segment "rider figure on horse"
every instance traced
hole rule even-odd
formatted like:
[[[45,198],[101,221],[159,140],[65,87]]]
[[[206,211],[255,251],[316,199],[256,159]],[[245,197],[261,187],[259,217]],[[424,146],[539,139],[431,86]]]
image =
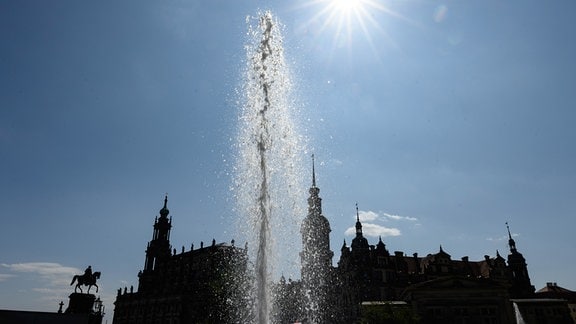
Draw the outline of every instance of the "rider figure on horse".
[[[76,282],[78,283],[75,287],[75,293],[79,288],[81,293],[82,291],[81,285],[82,286],[83,285],[88,286],[88,290],[87,293],[89,293],[90,289],[92,286],[96,286],[96,292],[98,292],[98,288],[99,288],[96,282],[100,277],[101,273],[97,271],[93,273],[92,270],[91,266],[88,266],[85,270],[84,274],[82,275],[75,275],[70,285],[72,285]]]
[[[86,268],[84,275],[85,278],[91,278],[93,274],[92,273],[92,269],[90,265]]]

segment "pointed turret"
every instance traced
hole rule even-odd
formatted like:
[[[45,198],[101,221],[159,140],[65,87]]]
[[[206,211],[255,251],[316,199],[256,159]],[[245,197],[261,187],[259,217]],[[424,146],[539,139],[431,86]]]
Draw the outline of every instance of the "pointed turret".
[[[509,227],[508,222],[506,222],[507,232],[508,230],[509,242],[509,247],[511,252],[516,252],[516,245],[514,239],[512,237]]]
[[[320,216],[322,213],[321,201],[323,200],[319,196],[320,189],[316,185],[315,166],[314,155],[312,155],[312,185],[309,190],[310,195],[308,199],[308,204],[309,206],[308,211],[309,215],[313,215]]]
[[[509,241],[510,253],[507,259],[509,269],[511,273],[511,281],[512,285],[510,293],[513,298],[525,298],[530,297],[534,294],[535,288],[531,284],[530,278],[528,273],[526,260],[521,253],[517,250],[515,241],[512,237],[508,223],[506,222],[507,231],[509,236]]]
[[[369,245],[367,240],[363,235],[362,229],[362,225],[359,218],[359,210],[357,202],[356,205],[356,222],[355,226],[356,230],[356,237],[352,240],[351,249],[352,247],[352,252],[356,252],[369,249]]]
[[[377,249],[385,249],[385,245],[382,240],[381,236],[379,236],[379,240],[377,244]]]
[[[315,170],[315,163],[314,154],[312,154],[312,187],[316,187],[316,183]]]
[[[356,212],[357,220],[355,225],[356,229],[356,236],[362,236],[362,225],[359,219],[359,212],[358,205],[356,202]]]
[[[155,218],[153,236],[152,240],[148,243],[148,247],[146,251],[146,260],[144,268],[144,272],[156,269],[159,260],[163,259],[171,255],[169,241],[171,225],[171,219],[168,218],[169,212],[167,205],[167,194],[164,200],[164,204],[160,212],[160,217]]]
[[[169,213],[169,211],[167,207],[167,195],[165,195],[164,204],[162,209],[161,209],[159,213],[160,213],[161,217],[167,217],[167,216]]]
[[[376,246],[376,250],[379,255],[388,256],[389,256],[389,253],[387,249],[386,250],[386,246],[382,240],[381,236],[379,236],[379,240]]]
[[[338,262],[338,266],[341,267],[348,263],[348,259],[350,255],[350,251],[349,246],[348,248],[345,238],[344,240],[340,250],[341,252],[340,258]]]
[[[437,260],[443,260],[444,263],[449,263],[451,259],[451,255],[450,255],[444,251],[442,245],[440,245],[439,251],[438,253],[434,255],[436,261]]]

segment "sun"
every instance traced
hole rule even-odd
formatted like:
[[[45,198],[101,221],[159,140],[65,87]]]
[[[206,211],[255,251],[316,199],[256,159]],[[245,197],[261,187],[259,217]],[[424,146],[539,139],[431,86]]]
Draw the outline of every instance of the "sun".
[[[320,32],[323,33],[329,30],[333,31],[334,42],[341,42],[343,40],[350,45],[358,34],[362,34],[367,41],[372,45],[372,34],[377,32],[385,34],[378,21],[380,12],[390,15],[397,15],[384,5],[385,0],[311,0],[306,3],[305,7],[313,7],[315,13],[309,21],[309,24],[320,24]]]
[[[332,8],[342,14],[346,15],[352,12],[360,10],[363,5],[363,4],[362,0],[332,0],[329,5],[334,7]]]

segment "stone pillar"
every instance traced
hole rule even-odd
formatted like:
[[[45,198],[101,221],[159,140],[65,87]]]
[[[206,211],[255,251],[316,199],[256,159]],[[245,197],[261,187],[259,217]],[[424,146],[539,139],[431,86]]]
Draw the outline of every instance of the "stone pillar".
[[[95,295],[90,294],[76,293],[72,293],[69,297],[69,303],[68,307],[64,313],[77,314],[90,314],[93,312],[94,302],[96,298]]]

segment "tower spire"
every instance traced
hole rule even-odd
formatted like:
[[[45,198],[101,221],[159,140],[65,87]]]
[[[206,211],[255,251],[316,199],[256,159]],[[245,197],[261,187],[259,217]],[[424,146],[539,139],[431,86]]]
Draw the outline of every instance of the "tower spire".
[[[169,211],[167,207],[167,201],[168,201],[167,197],[167,193],[166,192],[165,196],[163,208],[160,211],[161,218],[162,217],[167,217],[167,216],[169,213]]]
[[[359,212],[358,203],[356,203],[356,205],[357,221],[355,226],[356,228],[356,235],[358,236],[362,236],[362,227],[361,223],[359,219]]]
[[[507,259],[508,267],[511,272],[512,278],[511,282],[512,286],[510,289],[510,296],[513,298],[525,298],[533,295],[535,290],[534,286],[531,285],[530,278],[528,272],[526,261],[522,254],[517,251],[514,239],[512,237],[508,222],[506,222],[507,232],[508,230],[510,253]]]
[[[152,271],[157,268],[158,264],[165,261],[171,254],[170,241],[169,242],[170,237],[171,221],[167,216],[169,215],[169,211],[167,207],[167,193],[165,196],[163,207],[160,211],[160,217],[155,219],[153,227],[153,233],[152,240],[148,243],[148,247],[146,251],[146,257],[144,269],[144,272]]]
[[[352,252],[356,253],[357,252],[362,251],[362,253],[367,253],[369,249],[369,247],[367,239],[363,236],[362,229],[362,225],[360,221],[358,203],[356,203],[356,221],[357,219],[355,226],[356,232],[356,236],[352,241],[351,248],[352,246]]]
[[[509,245],[511,252],[516,252],[516,248],[514,239],[513,239],[510,231],[508,222],[505,223],[506,225],[509,237]]]
[[[314,154],[312,154],[312,187],[316,187],[316,183],[315,170],[315,165]]]
[[[314,159],[314,154],[312,154],[312,185],[309,190],[310,196],[308,199],[309,209],[309,214],[318,216],[322,214],[321,203],[321,199],[319,196],[320,189],[316,186],[315,168]]]

